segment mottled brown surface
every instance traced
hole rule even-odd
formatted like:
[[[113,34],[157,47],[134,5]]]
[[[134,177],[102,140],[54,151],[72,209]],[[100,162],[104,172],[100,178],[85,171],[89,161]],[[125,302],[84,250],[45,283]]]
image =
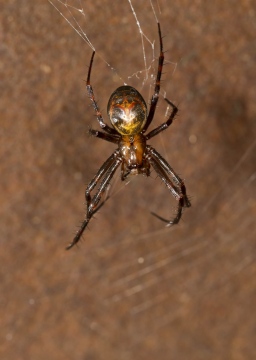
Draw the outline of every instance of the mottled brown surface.
[[[152,143],[185,179],[194,206],[186,211],[180,225],[170,230],[149,214],[151,210],[170,217],[175,203],[159,179],[138,177],[122,190],[117,178],[111,198],[92,222],[80,246],[68,252],[63,249],[70,241],[84,211],[83,202],[85,185],[114,148],[111,144],[86,136],[88,126],[97,125],[81,79],[85,79],[91,50],[47,1],[23,1],[1,1],[0,49],[1,173],[0,179],[1,193],[0,343],[0,358],[5,360],[22,359],[44,360],[73,359],[90,360],[111,359],[136,359],[247,360],[256,358],[255,342],[256,330],[255,320],[256,272],[255,260],[256,230],[255,220],[256,108],[255,66],[256,54],[256,12],[252,1],[159,1],[162,13],[159,17],[163,32],[167,60],[179,63],[173,75],[173,65],[166,66],[163,85],[168,97],[179,106],[180,113],[172,127]],[[125,0],[119,8],[106,0],[84,1],[85,19],[83,26],[97,50],[92,79],[97,99],[104,112],[111,92],[123,83],[102,60],[101,56],[124,77],[143,68],[140,37],[131,10]],[[136,13],[146,35],[157,43],[156,24],[147,0],[144,9],[139,2]],[[154,125],[161,123],[164,113],[160,104]],[[141,92],[148,99],[150,89],[146,86]],[[132,79],[130,85],[142,84]]]

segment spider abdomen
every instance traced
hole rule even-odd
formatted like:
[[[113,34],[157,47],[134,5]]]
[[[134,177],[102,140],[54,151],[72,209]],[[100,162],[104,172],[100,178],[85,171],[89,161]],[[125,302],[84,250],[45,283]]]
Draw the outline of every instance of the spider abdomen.
[[[139,92],[134,88],[130,86],[121,86],[114,91],[111,96],[108,103],[107,111],[111,122],[115,129],[122,135],[133,135],[137,134],[142,131],[147,119],[147,107],[145,102],[143,98]]]

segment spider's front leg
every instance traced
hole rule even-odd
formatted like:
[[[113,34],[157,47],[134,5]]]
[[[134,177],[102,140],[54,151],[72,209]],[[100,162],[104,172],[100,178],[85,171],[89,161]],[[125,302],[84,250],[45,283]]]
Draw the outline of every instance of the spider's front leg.
[[[180,220],[182,215],[182,211],[184,207],[190,207],[191,205],[189,200],[186,194],[186,190],[185,186],[183,182],[173,170],[170,166],[161,156],[155,149],[150,146],[147,146],[147,157],[149,162],[153,167],[155,171],[178,202],[177,212],[175,218],[171,220],[167,220],[154,213],[152,213],[154,216],[170,225],[178,224]],[[172,179],[169,178],[171,175]]]
[[[186,192],[186,188],[184,183],[182,179],[179,177],[168,163],[153,147],[149,146],[147,148],[148,152],[149,151],[155,162],[157,162],[162,169],[164,169],[171,178],[173,183],[175,184],[181,193],[184,199],[184,207],[190,207],[191,205]]]
[[[66,248],[68,250],[74,246],[80,239],[84,231],[93,215],[98,211],[101,206],[102,205],[98,205],[112,178],[116,170],[122,161],[118,150],[116,150],[107,160],[102,166],[95,176],[89,184],[86,189],[86,193],[85,193],[87,209],[86,213],[86,217],[77,233],[73,240]],[[101,183],[95,195],[91,199],[91,192],[101,179]]]

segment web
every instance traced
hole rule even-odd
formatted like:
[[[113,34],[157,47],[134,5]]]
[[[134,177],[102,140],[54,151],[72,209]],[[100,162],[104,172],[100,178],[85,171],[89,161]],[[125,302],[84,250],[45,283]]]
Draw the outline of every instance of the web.
[[[142,68],[132,73],[127,72],[124,76],[125,69],[122,69],[122,77],[119,71],[109,63],[107,54],[104,54],[97,40],[91,41],[91,37],[87,33],[89,15],[87,13],[86,6],[82,0],[65,1],[57,0],[54,1],[48,0],[49,2],[69,24],[91,50],[96,51],[97,56],[105,63],[124,85],[134,80],[140,90],[144,87],[154,85],[158,53],[155,52],[155,47],[158,46],[158,38],[151,40],[143,30],[135,8],[132,2],[128,0],[121,5],[116,4],[117,12],[119,11],[118,7],[120,6],[120,10],[125,14],[130,12],[133,16],[134,21],[137,27],[135,36],[139,35],[141,43],[140,55],[142,59]],[[158,20],[156,12],[152,1],[149,0],[146,7],[147,11],[149,6],[151,17],[151,21],[157,24]],[[175,71],[177,64],[166,59],[165,63],[166,67],[168,64],[172,65],[172,72]],[[125,58],[126,57],[125,44],[122,49]],[[157,1],[157,5],[160,11],[159,3]],[[126,23],[126,18],[124,17],[123,22]],[[116,46],[121,47],[121,42]],[[163,88],[161,93],[165,95]],[[110,19],[108,23],[112,23]],[[137,83],[134,78],[138,80]]]
[[[85,276],[95,302],[96,316],[88,315],[87,323],[91,330],[97,332],[100,338],[118,342],[117,351],[132,355],[139,351],[141,344],[154,343],[154,337],[161,344],[159,333],[175,337],[175,325],[190,331],[184,324],[187,320],[193,332],[195,322],[201,331],[213,321],[214,315],[219,316],[213,300],[229,314],[231,320],[223,325],[227,332],[232,328],[232,322],[242,323],[246,314],[239,308],[239,304],[246,304],[244,297],[236,292],[236,287],[250,296],[250,291],[245,289],[255,275],[256,204],[255,200],[256,128],[252,120],[255,109],[250,104],[250,96],[244,98],[240,93],[215,96],[223,86],[222,79],[218,77],[213,83],[214,65],[205,52],[198,48],[200,55],[206,54],[205,61],[197,54],[180,45],[183,40],[174,32],[181,26],[173,14],[171,26],[163,12],[170,3],[145,1],[143,7],[130,0],[124,1],[113,9],[105,9],[106,24],[116,29],[116,37],[110,40],[108,26],[101,23],[94,29],[93,24],[102,9],[91,6],[89,1],[49,1],[82,39],[84,47],[88,47],[88,63],[91,50],[95,50],[98,58],[98,63],[108,76],[108,82],[130,84],[143,93],[148,101],[153,89],[156,72],[158,51],[157,22],[161,23],[165,35],[166,65],[161,94],[177,101],[182,111],[182,119],[178,118],[169,130],[160,137],[157,144],[171,165],[184,176],[188,192],[192,194],[192,209],[185,212],[181,225],[170,229],[152,220],[148,209],[157,208],[162,215],[171,213],[170,200],[162,183],[157,179],[138,179],[127,187],[118,185],[118,177],[114,180],[109,193],[109,200],[95,220],[96,226],[91,225],[90,237],[103,220],[108,211],[114,215],[115,229],[104,234],[97,230],[91,250],[86,249],[86,240],[78,250],[86,253],[84,266],[70,275],[70,279]],[[170,110],[163,104],[159,104],[157,122],[161,123]],[[120,330],[119,323],[110,321],[106,314],[110,314],[125,324],[125,328]],[[176,59],[172,62],[172,46],[176,47]],[[173,5],[172,13],[179,14],[179,9]],[[192,22],[191,31],[197,33],[196,25]],[[206,323],[197,318],[199,314],[207,319]],[[219,331],[218,326],[213,324],[213,333]],[[186,94],[179,88],[179,84],[188,90]],[[133,201],[131,194],[136,194],[137,201]],[[171,132],[172,146],[168,140]],[[110,43],[110,48],[105,46],[105,42]],[[187,72],[187,77],[183,77],[182,72]],[[120,204],[125,204],[125,209],[120,208]],[[136,57],[136,67],[132,69]],[[162,346],[154,345],[157,350]],[[183,52],[188,54],[181,58]]]

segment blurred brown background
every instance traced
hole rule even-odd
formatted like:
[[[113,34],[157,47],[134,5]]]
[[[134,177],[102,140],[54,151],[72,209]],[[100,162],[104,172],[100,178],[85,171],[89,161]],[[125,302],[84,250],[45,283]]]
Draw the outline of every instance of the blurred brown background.
[[[64,251],[84,213],[84,192],[86,184],[115,147],[111,144],[87,136],[88,126],[98,127],[82,81],[86,76],[91,50],[53,7],[46,1],[1,1],[0,53],[1,89],[0,109],[1,155],[1,197],[0,346],[1,359],[87,359],[196,359],[255,359],[256,231],[255,219],[256,109],[255,71],[256,49],[256,11],[252,1],[159,1],[155,6],[162,28],[167,61],[178,63],[166,65],[163,86],[169,99],[179,105],[180,113],[173,125],[161,136],[151,142],[185,180],[193,207],[186,211],[179,226],[169,229],[149,213],[153,211],[170,218],[176,203],[153,172],[151,178],[138,177],[124,188],[117,177],[111,189],[112,196],[90,224],[80,245],[68,252]],[[128,2],[95,1],[82,1],[85,15],[79,20],[97,51],[92,77],[95,93],[104,114],[109,96],[122,82],[106,64],[103,58],[124,78],[143,68],[142,46],[137,26]],[[156,23],[149,1],[137,2],[135,10],[143,31],[155,44],[155,56],[158,52]],[[154,120],[155,127],[164,120],[163,98]],[[132,77],[130,86],[142,86],[142,80]],[[139,88],[147,100],[152,87]],[[78,2],[68,2],[76,7]]]

